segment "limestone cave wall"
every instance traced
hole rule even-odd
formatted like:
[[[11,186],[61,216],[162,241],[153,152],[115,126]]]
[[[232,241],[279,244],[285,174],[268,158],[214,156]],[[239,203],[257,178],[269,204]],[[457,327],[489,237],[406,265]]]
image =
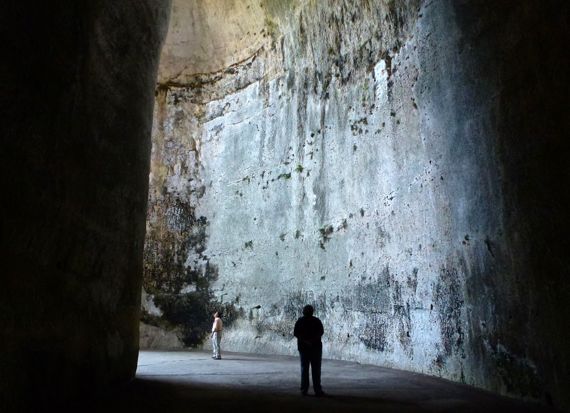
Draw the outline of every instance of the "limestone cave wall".
[[[222,9],[216,1],[175,1],[156,91],[143,292],[142,347],[201,347],[208,333],[212,311],[223,310],[226,322],[223,345],[226,350],[295,354],[292,326],[304,304],[312,303],[325,326],[324,357],[378,364],[439,376],[503,393],[568,406],[569,332],[559,327],[569,324],[566,245],[569,172],[563,157],[568,153],[568,73],[568,4],[561,1],[537,2],[423,0],[227,1]]]

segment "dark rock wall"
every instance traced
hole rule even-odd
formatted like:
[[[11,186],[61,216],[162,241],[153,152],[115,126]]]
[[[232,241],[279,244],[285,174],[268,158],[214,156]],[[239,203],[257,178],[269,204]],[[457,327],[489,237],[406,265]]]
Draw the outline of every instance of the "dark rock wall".
[[[0,65],[0,120],[2,182],[3,194],[1,222],[2,231],[0,309],[0,410],[21,410],[33,403],[41,405],[87,393],[93,394],[107,386],[131,379],[136,369],[144,229],[147,196],[153,97],[160,46],[167,26],[170,1],[79,1],[33,2],[9,0],[3,3],[0,18],[2,57]]]
[[[567,235],[570,230],[570,167],[565,160],[570,153],[570,117],[568,99],[570,92],[570,55],[567,51],[570,40],[570,3],[560,1],[538,2],[531,1],[513,7],[507,2],[498,5],[494,13],[489,13],[489,24],[498,28],[496,36],[501,42],[488,38],[489,48],[495,52],[498,96],[495,110],[498,149],[502,165],[501,186],[505,205],[502,214],[505,227],[505,238],[510,248],[502,256],[511,266],[511,273],[496,281],[497,324],[502,334],[489,337],[496,369],[506,391],[520,393],[570,408],[570,330],[564,326],[570,324],[570,298],[568,240]],[[501,347],[505,341],[512,346],[513,354],[505,354]],[[468,6],[465,14],[472,11]],[[487,246],[493,250],[492,242]]]
[[[482,386],[505,393],[568,407],[569,361],[570,336],[567,329],[560,327],[569,323],[570,312],[564,303],[570,298],[567,245],[569,193],[566,189],[570,169],[562,159],[569,153],[569,121],[567,99],[570,82],[568,71],[569,55],[563,51],[570,39],[568,25],[570,7],[566,2],[494,2],[467,2],[453,2],[451,9],[457,31],[456,58],[450,60],[442,81],[448,87],[431,87],[430,98],[437,98],[441,107],[440,118],[452,118],[446,139],[452,142],[447,157],[450,165],[456,165],[455,183],[446,184],[455,222],[460,222],[459,214],[465,214],[475,232],[465,233],[463,250],[452,263],[447,261],[438,287],[443,336],[447,337],[446,353],[451,348],[479,372]],[[479,171],[466,181],[465,165]],[[458,203],[461,193],[470,194]],[[470,381],[462,371],[460,379]]]

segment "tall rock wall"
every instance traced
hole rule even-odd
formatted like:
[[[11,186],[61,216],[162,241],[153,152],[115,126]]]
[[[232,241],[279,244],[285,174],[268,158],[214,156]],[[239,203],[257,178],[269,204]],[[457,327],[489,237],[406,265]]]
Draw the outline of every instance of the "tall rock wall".
[[[226,322],[223,345],[227,350],[293,354],[297,351],[291,328],[304,304],[312,303],[325,326],[324,357],[354,360],[422,372],[513,395],[568,405],[568,332],[555,330],[570,319],[561,303],[570,297],[564,282],[568,262],[561,245],[568,222],[563,211],[568,204],[567,192],[557,192],[556,178],[568,182],[568,173],[560,156],[569,148],[563,137],[568,128],[564,99],[568,82],[564,49],[566,4],[446,1],[235,1],[222,12],[213,1],[197,4],[175,1],[174,10],[187,18],[174,18],[165,50],[157,93],[145,256],[143,323],[150,347],[156,326],[169,336],[169,346],[201,346],[210,326],[211,311],[224,309]],[[209,40],[200,52],[177,51],[197,36]]]
[[[170,2],[151,0],[129,2],[74,0],[51,2],[8,1],[3,3],[0,18],[2,57],[0,64],[0,163],[2,180],[0,322],[0,412],[57,410],[70,399],[95,395],[108,388],[129,381],[135,374],[138,352],[138,321],[140,317],[140,295],[154,90],[161,44],[167,28]]]

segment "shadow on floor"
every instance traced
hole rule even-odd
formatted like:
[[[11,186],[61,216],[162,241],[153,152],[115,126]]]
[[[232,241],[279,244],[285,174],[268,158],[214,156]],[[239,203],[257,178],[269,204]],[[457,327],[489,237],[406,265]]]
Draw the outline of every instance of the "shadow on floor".
[[[311,412],[341,413],[356,412],[380,412],[384,413],[401,412],[447,412],[462,413],[473,412],[490,413],[494,412],[507,413],[551,413],[554,411],[540,406],[523,404],[509,399],[499,398],[490,406],[488,402],[480,403],[456,399],[423,400],[418,402],[413,402],[384,398],[380,395],[367,397],[338,393],[319,398],[310,395],[304,398],[298,393],[281,389],[275,392],[254,388],[248,389],[227,387],[214,385],[210,386],[160,380],[138,378],[114,393],[98,399],[81,403],[77,411],[98,412],[130,412],[143,413],[170,412],[174,413],[197,412],[235,413],[240,412],[292,412],[298,413]]]
[[[150,412],[233,412],[324,412],[330,413],[335,412],[413,412],[422,411],[413,405],[395,401],[384,400],[378,397],[360,397],[345,395],[329,395],[320,398],[310,395],[304,397],[295,392],[287,393],[281,391],[274,393],[266,391],[235,389],[229,387],[196,385],[147,379],[136,379],[120,391],[95,401],[88,403],[89,412],[100,412],[115,411],[145,413]]]

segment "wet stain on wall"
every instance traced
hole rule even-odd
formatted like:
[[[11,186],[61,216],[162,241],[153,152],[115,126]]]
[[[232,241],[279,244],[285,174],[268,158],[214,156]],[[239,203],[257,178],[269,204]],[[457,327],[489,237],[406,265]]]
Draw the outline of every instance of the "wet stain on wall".
[[[441,268],[435,289],[435,308],[438,314],[440,324],[441,340],[443,347],[442,351],[443,357],[447,357],[453,354],[464,353],[464,334],[462,318],[462,312],[464,308],[464,302],[459,272],[454,268]]]
[[[147,312],[143,310],[142,321],[148,324],[168,330],[176,328],[180,331],[180,338],[185,346],[194,347],[199,346],[210,332],[213,312],[221,312],[225,325],[229,327],[240,313],[233,304],[227,303],[223,304],[215,299],[210,286],[218,277],[218,268],[209,262],[209,258],[204,253],[207,238],[206,231],[208,224],[206,217],[195,217],[193,208],[176,200],[171,207],[154,209],[155,217],[160,216],[147,234],[145,245],[145,267],[143,287],[161,313],[160,315]],[[163,225],[156,225],[158,220]],[[158,210],[164,213],[159,215]]]

